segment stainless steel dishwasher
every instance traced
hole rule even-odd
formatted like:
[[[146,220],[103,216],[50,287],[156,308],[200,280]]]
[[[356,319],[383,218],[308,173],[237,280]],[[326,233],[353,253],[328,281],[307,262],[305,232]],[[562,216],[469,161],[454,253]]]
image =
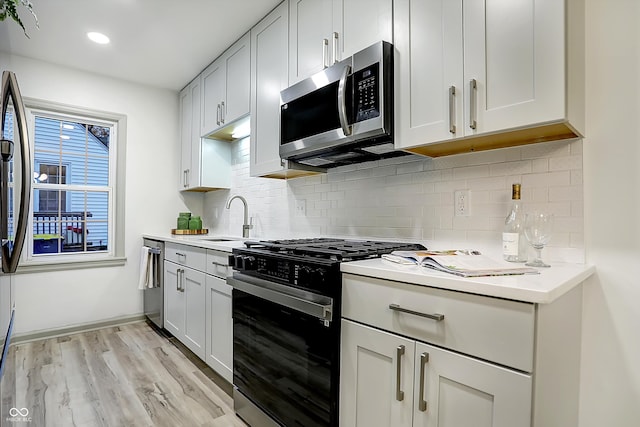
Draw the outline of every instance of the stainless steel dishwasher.
[[[164,260],[164,242],[145,238],[143,244],[150,249],[152,255],[153,265],[153,282],[154,286],[150,288],[145,288],[143,292],[143,307],[145,316],[160,329],[164,329],[164,270],[163,266]]]

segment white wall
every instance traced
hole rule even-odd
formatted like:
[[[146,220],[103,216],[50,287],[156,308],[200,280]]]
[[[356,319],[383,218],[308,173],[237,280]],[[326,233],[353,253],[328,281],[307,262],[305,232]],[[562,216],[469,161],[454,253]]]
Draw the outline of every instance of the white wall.
[[[182,198],[176,190],[179,164],[174,160],[179,157],[178,136],[178,98],[175,92],[151,88],[102,77],[16,56],[0,55],[0,70],[11,70],[16,73],[23,97],[35,98],[60,103],[127,115],[126,188],[126,230],[125,253],[128,262],[122,267],[116,267],[32,274],[19,274],[14,277],[17,309],[16,334],[59,328],[140,314],[142,310],[141,291],[137,290],[137,275],[142,232],[165,233],[174,225],[177,212],[185,209]]]
[[[588,260],[597,266],[597,275],[585,286],[582,361],[581,427],[622,426],[637,426],[640,422],[640,133],[639,127],[640,105],[640,3],[636,0],[587,0],[586,68],[587,126],[584,144],[585,202],[585,241]]]

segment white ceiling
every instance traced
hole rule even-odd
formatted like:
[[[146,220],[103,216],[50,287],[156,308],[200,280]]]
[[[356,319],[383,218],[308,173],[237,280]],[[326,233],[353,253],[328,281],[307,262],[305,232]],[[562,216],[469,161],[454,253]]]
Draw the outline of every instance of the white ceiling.
[[[0,51],[24,56],[117,78],[158,87],[179,90],[282,0],[31,0],[39,22],[39,30],[35,25],[35,21],[25,8],[19,10],[30,38],[26,38],[21,28],[10,18],[0,22]],[[98,45],[88,40],[86,33],[90,31],[97,31],[108,35],[112,42],[108,45]]]

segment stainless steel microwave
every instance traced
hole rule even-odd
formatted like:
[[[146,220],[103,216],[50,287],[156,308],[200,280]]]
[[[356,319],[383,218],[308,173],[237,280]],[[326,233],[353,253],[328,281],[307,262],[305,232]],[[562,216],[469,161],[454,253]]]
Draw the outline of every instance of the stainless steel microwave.
[[[393,48],[391,44],[381,41],[282,91],[280,111],[280,158],[307,165],[325,168],[407,154],[395,150],[393,144]]]

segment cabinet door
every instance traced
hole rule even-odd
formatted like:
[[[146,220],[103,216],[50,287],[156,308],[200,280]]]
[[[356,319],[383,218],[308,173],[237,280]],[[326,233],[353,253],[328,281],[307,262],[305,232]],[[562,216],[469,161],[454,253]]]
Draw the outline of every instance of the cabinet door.
[[[180,339],[184,333],[185,316],[184,294],[181,287],[182,270],[180,266],[168,261],[164,261],[164,309],[165,321],[164,325],[167,330],[177,338]]]
[[[398,336],[346,320],[342,320],[342,330],[340,396],[340,427],[389,427],[410,427],[412,423],[414,360],[415,342]],[[404,354],[399,356],[399,349],[404,349]],[[403,396],[398,396],[398,391],[403,392]]]
[[[226,284],[225,280],[207,274],[206,282],[206,363],[228,381],[233,383],[233,334],[232,311],[232,287]]]
[[[471,80],[476,80],[476,89],[470,92],[465,101],[465,134],[495,131],[560,119],[565,117],[565,10],[565,1],[526,0],[504,2],[464,1],[464,84],[467,91]],[[475,119],[477,123],[476,130],[470,129],[469,123]]]
[[[198,78],[187,86],[180,94],[180,128],[181,132],[180,136],[181,152],[181,170],[179,180],[179,190],[184,190],[197,185],[199,173],[199,161],[200,105],[200,84]]]
[[[222,122],[223,125],[230,123],[245,115],[249,114],[250,102],[250,36],[248,32],[230,48],[225,53],[224,58],[226,82],[225,88],[226,90],[224,100],[221,106]]]
[[[333,27],[332,38],[330,42],[332,63],[339,61],[381,40],[393,43],[393,0],[333,0]]]
[[[292,84],[312,75],[329,65],[330,59],[332,20],[332,0],[290,0],[289,63],[289,83]]]
[[[191,155],[191,143],[190,139],[191,135],[191,122],[193,113],[191,107],[191,93],[188,86],[180,92],[179,97],[180,119],[180,133],[181,163],[178,189],[183,190],[187,188],[187,172],[190,167]]]
[[[279,153],[280,129],[280,91],[286,88],[288,84],[288,16],[287,3],[284,2],[251,30],[251,127],[250,172],[251,176],[260,176],[276,172],[283,169]]]
[[[462,0],[396,0],[394,4],[395,88],[395,142],[396,148],[406,148],[449,139],[463,135],[463,72],[462,39]]]
[[[225,62],[219,58],[206,68],[200,76],[201,92],[202,97],[200,110],[201,116],[201,128],[198,136],[206,136],[218,128],[222,123],[222,104],[225,94]]]
[[[205,358],[205,338],[206,322],[205,309],[206,305],[205,296],[205,282],[206,274],[184,266],[183,271],[183,286],[185,318],[184,333],[184,338],[182,341],[187,347],[199,357],[204,360]]]
[[[416,374],[414,384],[414,427],[529,427],[531,423],[531,411],[532,381],[530,376],[462,355],[421,343],[416,343]]]

